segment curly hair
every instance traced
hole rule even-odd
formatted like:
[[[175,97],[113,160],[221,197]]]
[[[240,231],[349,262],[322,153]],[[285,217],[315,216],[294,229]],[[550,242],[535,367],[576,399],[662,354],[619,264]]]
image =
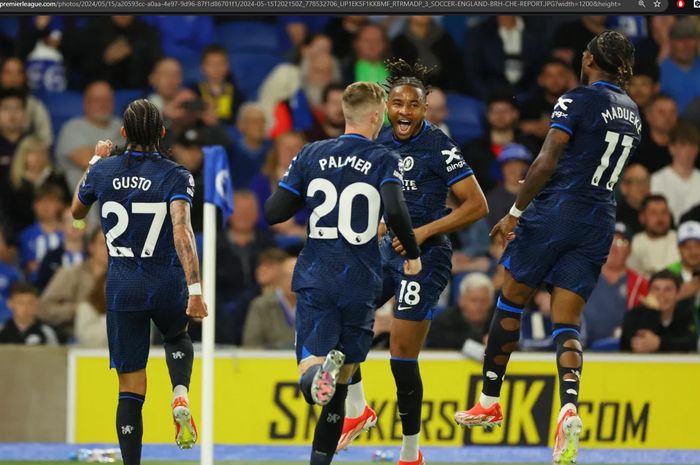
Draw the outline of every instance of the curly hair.
[[[614,77],[618,85],[626,90],[633,75],[635,48],[631,41],[624,35],[616,31],[606,30],[595,37],[590,41],[587,47],[588,52],[592,55],[597,65],[604,71]]]
[[[162,117],[158,108],[153,103],[146,99],[139,99],[130,103],[124,113],[123,118],[123,123],[127,138],[126,142],[128,150],[133,150],[133,146],[140,145],[143,151],[147,153],[161,152],[160,142],[162,137],[163,123]]]
[[[426,78],[434,69],[434,67],[429,68],[418,61],[412,65],[400,58],[399,59],[389,60],[385,60],[385,66],[389,74],[385,88],[388,94],[394,88],[399,86],[406,85],[412,86],[422,90],[425,97],[430,91],[430,87],[426,83]]]

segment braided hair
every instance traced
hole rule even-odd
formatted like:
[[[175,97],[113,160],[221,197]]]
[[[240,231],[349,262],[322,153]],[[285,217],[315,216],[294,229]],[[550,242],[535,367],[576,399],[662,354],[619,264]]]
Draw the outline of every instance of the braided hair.
[[[626,90],[633,75],[635,47],[629,39],[622,34],[616,31],[606,30],[595,37],[590,41],[587,47],[588,52],[592,55],[597,65],[604,71],[614,77],[618,85]]]
[[[130,103],[124,113],[123,118],[123,123],[127,138],[126,142],[128,151],[132,151],[134,146],[140,145],[144,153],[161,153],[160,143],[163,127],[163,121],[159,110],[153,103],[146,99],[139,99]]]
[[[417,61],[412,65],[400,58],[392,60],[385,60],[385,66],[389,74],[387,82],[384,86],[388,94],[392,89],[404,85],[408,85],[422,90],[424,98],[430,92],[430,88],[426,83],[426,77],[435,69],[426,66]]]

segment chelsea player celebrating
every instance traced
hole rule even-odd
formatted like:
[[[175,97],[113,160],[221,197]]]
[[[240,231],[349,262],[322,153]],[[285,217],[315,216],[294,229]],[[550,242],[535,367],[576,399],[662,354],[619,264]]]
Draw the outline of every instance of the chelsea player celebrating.
[[[439,129],[425,120],[427,88],[424,81],[429,69],[419,64],[410,65],[402,59],[387,63],[389,92],[387,107],[391,126],[383,129],[378,140],[381,144],[398,152],[402,158],[404,171],[403,190],[415,230],[416,239],[422,250],[423,271],[418,276],[407,276],[401,269],[405,247],[390,231],[381,241],[384,286],[377,307],[395,297],[390,343],[391,369],[396,383],[398,406],[403,433],[399,465],[422,465],[424,461],[419,445],[423,388],[417,359],[430,326],[432,312],[451,277],[452,248],[446,234],[464,227],[484,217],[488,212],[486,200],[473,174],[455,143]],[[348,415],[343,428],[343,434],[337,448],[343,449],[362,432],[377,422],[376,413],[366,404],[360,377],[358,372],[353,378],[348,395]],[[450,190],[461,203],[453,212],[446,207],[446,200]]]
[[[634,45],[619,32],[604,31],[590,41],[582,59],[581,82],[587,85],[575,89],[560,97],[552,113],[550,129],[540,153],[528,171],[524,184],[510,212],[493,228],[491,235],[497,234],[510,241],[501,260],[507,271],[503,288],[491,326],[483,363],[483,388],[479,402],[471,410],[456,413],[455,418],[460,425],[490,427],[502,423],[503,417],[499,401],[500,390],[510,355],[518,344],[522,309],[543,281],[552,291],[551,305],[561,405],[553,453],[553,465],[568,465],[576,461],[582,424],[577,409],[582,362],[582,347],[579,338],[581,312],[598,279],[602,265],[606,260],[614,234],[615,214],[614,188],[624,167],[641,139],[641,120],[637,107],[624,90],[631,78],[634,59]]]
[[[109,257],[106,289],[107,311],[107,328],[111,367],[117,370],[119,382],[119,395],[116,426],[124,465],[140,465],[143,429],[142,408],[146,392],[146,367],[150,343],[151,320],[162,333],[167,365],[173,388],[172,412],[176,428],[176,442],[181,449],[192,448],[197,438],[197,431],[189,409],[188,392],[193,360],[193,344],[187,332],[188,319],[207,317],[207,309],[203,300],[195,240],[190,221],[190,208],[194,191],[194,179],[185,168],[169,160],[161,153],[160,140],[165,133],[159,110],[149,100],[135,100],[126,109],[121,131],[127,142],[126,151],[110,157],[111,141],[98,142],[95,154],[72,199],[72,212],[75,219],[85,218],[93,202],[99,202],[102,228],[105,234]]]

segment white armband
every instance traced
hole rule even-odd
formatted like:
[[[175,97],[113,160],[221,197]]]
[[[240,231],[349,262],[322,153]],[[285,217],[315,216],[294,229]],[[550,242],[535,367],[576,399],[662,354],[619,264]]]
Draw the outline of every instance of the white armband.
[[[510,215],[516,218],[520,218],[523,213],[523,211],[518,209],[514,203],[509,212]]]
[[[201,283],[195,283],[188,286],[188,291],[190,296],[202,295],[202,290]]]

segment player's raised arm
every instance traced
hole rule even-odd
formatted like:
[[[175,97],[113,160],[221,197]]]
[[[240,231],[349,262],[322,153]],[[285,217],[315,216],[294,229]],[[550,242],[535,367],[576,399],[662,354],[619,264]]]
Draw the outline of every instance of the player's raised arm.
[[[386,182],[381,188],[381,195],[388,226],[392,229],[397,239],[403,247],[408,260],[404,264],[404,270],[407,275],[416,275],[421,271],[422,267],[420,259],[420,249],[415,236],[411,219],[404,199],[402,185],[394,182]]]
[[[190,204],[184,200],[173,200],[170,204],[170,214],[173,227],[173,237],[176,251],[183,268],[188,286],[189,294],[187,309],[187,314],[194,318],[203,318],[208,315],[207,308],[202,298],[201,279],[195,238],[190,219]]]
[[[88,213],[92,204],[96,199],[93,192],[91,184],[87,182],[91,166],[102,158],[109,156],[112,148],[112,143],[109,139],[105,141],[98,141],[95,148],[95,154],[89,164],[87,169],[76,186],[71,204],[71,213],[76,220],[82,220]]]

